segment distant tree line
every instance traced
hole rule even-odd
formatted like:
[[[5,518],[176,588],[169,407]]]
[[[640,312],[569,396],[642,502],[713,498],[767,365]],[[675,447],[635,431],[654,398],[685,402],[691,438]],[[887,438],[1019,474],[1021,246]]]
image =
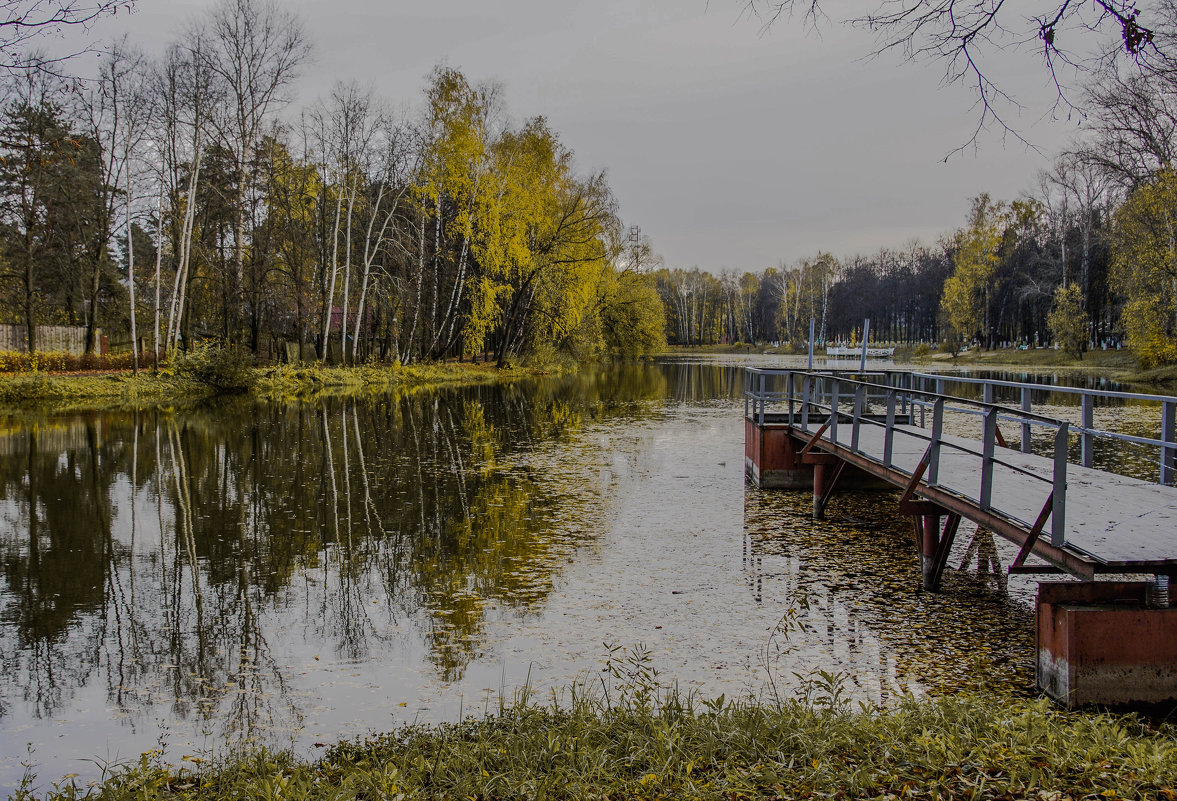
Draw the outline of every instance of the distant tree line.
[[[871,339],[945,344],[954,348],[973,340],[984,346],[1055,343],[1079,354],[1092,345],[1128,343],[1146,366],[1177,362],[1177,173],[1173,168],[1177,145],[1177,71],[1163,65],[1106,69],[1095,74],[1084,95],[1085,135],[1038,175],[1023,196],[1005,203],[982,193],[973,198],[965,224],[930,246],[913,243],[901,249],[839,259],[827,253],[746,275],[663,268],[655,275],[666,312],[668,340],[676,344],[770,341],[804,344],[812,317],[818,342],[856,339],[865,318],[871,319]]]
[[[662,346],[664,321],[652,279],[645,273],[650,243],[629,237],[604,174],[577,171],[572,154],[542,116],[511,125],[498,86],[474,84],[456,69],[436,68],[415,114],[396,115],[370,91],[343,84],[296,116],[289,112],[293,82],[312,54],[300,21],[268,0],[223,0],[152,61],[125,43],[110,47],[97,78],[80,82],[43,68],[10,71],[0,115],[0,321],[25,325],[30,351],[38,324],[85,325],[88,353],[97,347],[96,330],[121,331],[158,353],[212,339],[251,350],[354,363],[372,359],[406,362],[479,355],[500,361],[537,351],[561,351],[580,358],[644,353]]]
[[[935,341],[941,332],[938,313],[940,290],[951,267],[951,251],[943,245],[931,249],[915,243],[900,251],[882,250],[871,257],[858,256],[844,262],[825,252],[791,266],[770,267],[759,274],[723,272],[718,278],[701,270],[661,269],[654,274],[666,311],[668,341],[674,344],[703,344],[774,341],[801,346],[808,340],[810,319],[815,323],[815,340],[823,342],[850,338],[866,317],[871,319],[872,338],[902,341]]]

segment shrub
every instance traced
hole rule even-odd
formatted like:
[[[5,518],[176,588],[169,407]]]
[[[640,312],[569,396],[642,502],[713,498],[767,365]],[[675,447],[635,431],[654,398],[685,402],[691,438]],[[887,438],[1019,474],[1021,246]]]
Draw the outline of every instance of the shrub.
[[[73,354],[59,351],[30,353],[10,351],[1,351],[0,356],[0,373],[63,372],[130,369],[132,365],[132,353],[128,351],[110,355],[90,354]],[[150,366],[151,362],[150,352],[140,356],[140,367]]]
[[[917,357],[925,357],[931,355],[931,347],[926,343],[920,343],[914,348],[913,355]]]
[[[0,402],[5,403],[19,404],[29,402],[55,401],[64,399],[67,395],[65,388],[57,381],[40,373],[15,376],[0,383]]]
[[[205,342],[186,352],[180,351],[173,353],[171,361],[178,376],[190,378],[211,388],[219,394],[230,394],[244,392],[251,388],[255,380],[252,355],[240,348]]]

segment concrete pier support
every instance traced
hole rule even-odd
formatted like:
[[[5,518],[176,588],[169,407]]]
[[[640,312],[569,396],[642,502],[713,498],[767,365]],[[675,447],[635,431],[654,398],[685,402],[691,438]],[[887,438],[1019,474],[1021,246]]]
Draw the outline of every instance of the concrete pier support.
[[[789,427],[774,423],[767,423],[763,426],[752,420],[745,419],[745,471],[750,480],[760,489],[787,489],[808,490],[813,487],[813,465],[801,463],[799,457],[800,445]]]
[[[1044,582],[1039,585],[1036,608],[1037,654],[1036,682],[1039,689],[1069,707],[1177,701],[1177,608],[1158,608],[1155,582],[1108,581],[1104,582]]]

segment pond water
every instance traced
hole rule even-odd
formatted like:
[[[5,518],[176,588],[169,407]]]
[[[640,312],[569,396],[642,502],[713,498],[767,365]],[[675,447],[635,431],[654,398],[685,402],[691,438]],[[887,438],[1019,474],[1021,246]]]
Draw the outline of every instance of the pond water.
[[[831,504],[826,522],[812,521],[809,494],[751,489],[743,479],[742,365],[783,363],[754,358],[675,361],[611,368],[505,386],[285,403],[235,400],[187,411],[125,411],[3,420],[0,437],[0,793],[12,790],[31,769],[40,788],[72,773],[82,785],[111,765],[159,748],[165,761],[202,758],[248,742],[313,754],[319,745],[417,720],[448,720],[491,709],[526,686],[541,699],[577,683],[599,688],[611,649],[642,659],[664,683],[706,696],[794,694],[819,670],[837,674],[851,696],[881,701],[906,692],[946,692],[984,682],[1002,692],[1029,694],[1033,684],[1032,580],[1004,576],[1010,549],[986,534],[962,530],[942,594],[918,593],[919,570],[909,522],[875,493],[847,493]]]

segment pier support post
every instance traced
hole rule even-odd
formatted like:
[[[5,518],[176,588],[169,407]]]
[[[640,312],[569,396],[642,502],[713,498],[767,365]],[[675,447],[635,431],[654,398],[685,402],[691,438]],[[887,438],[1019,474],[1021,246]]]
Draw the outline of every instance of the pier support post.
[[[930,592],[939,591],[940,577],[936,569],[936,559],[939,543],[939,527],[940,519],[939,515],[925,515],[916,519],[921,530],[921,589]]]
[[[827,488],[827,476],[828,464],[819,463],[814,466],[813,473],[813,506],[812,517],[816,520],[825,520],[825,510],[829,495]]]
[[[916,542],[920,557],[921,575],[921,590],[938,593],[945,566],[961,520],[960,515],[948,512],[935,504],[925,501],[910,501],[901,501],[901,513],[911,515]],[[941,518],[946,518],[942,530],[940,524]]]
[[[834,457],[822,454],[808,457],[814,462],[813,471],[813,520],[824,520],[826,507],[829,499],[834,492],[846,466],[845,462]]]

